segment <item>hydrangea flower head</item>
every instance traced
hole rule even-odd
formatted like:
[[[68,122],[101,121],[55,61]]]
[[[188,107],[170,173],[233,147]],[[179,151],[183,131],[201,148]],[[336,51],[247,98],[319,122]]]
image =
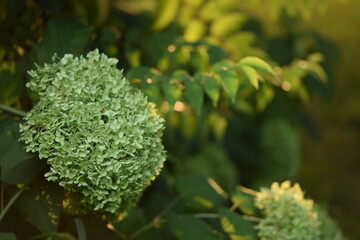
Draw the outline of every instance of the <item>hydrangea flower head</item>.
[[[316,212],[313,208],[313,201],[304,198],[304,194],[297,183],[293,187],[289,181],[285,181],[281,185],[277,182],[273,183],[270,189],[264,187],[260,192],[256,194],[255,200],[255,204],[262,212],[264,218],[257,226],[259,238],[265,240],[317,240],[320,236],[320,231],[319,229],[320,223]]]
[[[25,123],[19,127],[22,134],[21,140],[26,143],[27,151],[38,152],[41,159],[46,159],[50,167],[50,171],[45,175],[48,180],[57,182],[67,190],[73,192],[79,192],[82,196],[82,203],[95,210],[101,210],[112,212],[123,209],[137,202],[143,190],[159,172],[165,160],[165,151],[161,141],[164,120],[157,114],[153,105],[149,103],[139,90],[134,90],[123,76],[123,72],[116,68],[117,60],[106,56],[95,50],[88,53],[86,57],[76,57],[67,53],[60,61],[55,55],[52,63],[28,72],[32,79],[26,85],[39,94],[40,100],[28,114],[25,118]]]

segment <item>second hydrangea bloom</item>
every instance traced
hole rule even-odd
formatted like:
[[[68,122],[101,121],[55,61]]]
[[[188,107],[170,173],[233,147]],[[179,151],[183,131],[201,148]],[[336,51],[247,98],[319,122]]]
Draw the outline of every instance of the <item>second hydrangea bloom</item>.
[[[259,224],[257,227],[259,237],[263,240],[285,240],[289,239],[298,240],[315,240],[319,239],[321,233],[319,227],[321,225],[316,212],[313,208],[313,201],[304,198],[304,194],[298,184],[296,184],[292,187],[289,181],[285,181],[280,185],[277,183],[273,183],[270,189],[264,188],[261,192],[257,193],[255,200],[255,204],[262,212],[265,217]]]
[[[117,60],[98,53],[97,49],[82,57],[75,57],[68,54],[58,61],[54,60],[52,64],[47,64],[28,73],[32,78],[28,85],[31,89],[39,94],[40,100],[25,118],[26,122],[21,127],[22,136],[21,140],[26,143],[28,151],[39,152],[39,156],[46,159],[51,167],[50,171],[46,174],[47,180],[56,181],[67,190],[74,192],[80,192],[83,196],[83,203],[93,209],[111,212],[124,209],[138,200],[141,193],[149,182],[158,174],[165,160],[165,151],[161,141],[162,131],[164,127],[164,120],[156,113],[154,108],[146,99],[140,91],[133,90],[121,71],[116,68]]]

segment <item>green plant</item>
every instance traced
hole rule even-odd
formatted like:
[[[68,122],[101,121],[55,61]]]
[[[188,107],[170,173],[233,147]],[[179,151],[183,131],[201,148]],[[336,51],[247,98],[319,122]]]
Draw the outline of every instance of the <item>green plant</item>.
[[[264,216],[256,207],[255,199],[258,193],[253,190],[235,185],[255,186],[265,176],[267,182],[293,177],[297,164],[297,130],[302,126],[299,119],[304,115],[304,107],[316,93],[307,83],[314,82],[323,87],[329,73],[322,68],[324,59],[306,44],[288,51],[277,51],[289,53],[285,61],[264,46],[272,46],[271,39],[255,27],[258,23],[233,0],[189,1],[103,1],[91,1],[84,3],[77,1],[52,1],[0,2],[3,13],[0,18],[5,36],[0,43],[1,96],[0,135],[0,159],[2,191],[1,203],[4,207],[0,217],[6,231],[15,232],[18,239],[39,238],[51,238],[108,239],[258,239],[262,232],[256,226],[264,220]],[[14,230],[14,221],[22,221],[25,231]],[[276,150],[272,144],[273,137],[284,143]],[[163,166],[167,157],[163,171],[153,183],[149,184]],[[282,174],[279,168],[289,170],[289,175]],[[304,38],[294,35],[296,43]],[[283,2],[277,9],[289,6]],[[294,164],[285,165],[286,160]],[[288,23],[276,22],[281,26]]]

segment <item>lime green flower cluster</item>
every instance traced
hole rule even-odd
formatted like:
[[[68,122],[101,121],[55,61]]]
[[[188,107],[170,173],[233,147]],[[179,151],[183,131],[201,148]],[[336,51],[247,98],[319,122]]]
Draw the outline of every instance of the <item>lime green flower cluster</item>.
[[[315,240],[320,239],[320,223],[316,212],[313,208],[314,202],[311,200],[304,199],[304,194],[298,184],[295,184],[292,188],[289,181],[285,181],[280,186],[277,182],[272,184],[271,189],[263,188],[260,192],[256,194],[255,200],[255,204],[262,212],[265,218],[258,224],[257,228],[260,239],[265,240]]]
[[[45,176],[49,181],[56,181],[68,191],[81,193],[83,197],[82,203],[92,209],[113,212],[124,209],[137,202],[143,190],[158,173],[163,166],[166,156],[161,140],[164,121],[155,111],[153,105],[149,103],[140,91],[132,89],[129,83],[123,76],[122,71],[116,68],[117,60],[106,56],[95,50],[88,53],[86,57],[75,57],[69,53],[59,60],[55,55],[52,63],[28,72],[32,78],[27,86],[39,94],[40,100],[25,118],[26,122],[20,126],[22,134],[21,140],[26,143],[27,151],[38,152],[40,158],[46,159],[51,169]]]

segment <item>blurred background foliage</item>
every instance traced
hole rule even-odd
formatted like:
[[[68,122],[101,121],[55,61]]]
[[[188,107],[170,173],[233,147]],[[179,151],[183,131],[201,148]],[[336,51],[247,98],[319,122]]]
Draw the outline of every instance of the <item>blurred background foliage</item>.
[[[95,48],[119,60],[118,67],[123,68],[128,79],[154,102],[167,121],[164,143],[168,152],[167,164],[161,175],[145,193],[138,207],[128,211],[126,221],[114,222],[114,227],[129,235],[152,218],[180,192],[188,190],[195,181],[203,189],[204,179],[193,175],[211,176],[226,192],[231,193],[237,183],[257,190],[261,186],[269,186],[273,181],[296,180],[303,184],[309,196],[328,205],[331,215],[338,219],[348,239],[359,239],[360,194],[358,190],[359,178],[359,93],[359,69],[355,62],[360,52],[354,50],[360,41],[360,34],[355,24],[359,22],[356,11],[360,6],[356,1],[260,0],[247,1],[225,0],[151,0],[95,0],[77,1],[55,0],[18,1],[0,0],[0,103],[26,112],[37,102],[37,96],[24,87],[28,77],[26,71],[49,61],[55,52],[60,56],[66,53],[78,55]],[[6,203],[18,190],[17,184],[31,185],[18,200],[18,207],[11,210],[4,226],[7,231],[19,232],[20,222],[24,231],[17,233],[19,240],[43,232],[54,232],[58,224],[60,230],[79,232],[79,225],[70,224],[71,215],[83,212],[76,205],[77,200],[63,192],[58,186],[45,182],[41,174],[47,168],[37,157],[21,151],[22,147],[17,141],[17,126],[20,119],[4,111],[1,115],[0,155],[3,198]],[[207,231],[197,219],[172,215],[169,228],[161,233],[155,229],[147,239],[172,239],[171,232],[185,231],[187,221],[199,226],[199,233],[217,239],[211,231]],[[176,207],[175,212],[204,210],[204,206],[189,197]],[[92,235],[94,239],[112,238],[109,228],[93,228]],[[214,206],[220,206],[224,200],[210,191],[204,190]],[[101,218],[95,215],[85,220],[86,226],[98,226]],[[64,211],[68,214],[57,220],[60,211]],[[7,158],[15,158],[17,162],[10,162]],[[216,229],[215,222],[208,223]]]

